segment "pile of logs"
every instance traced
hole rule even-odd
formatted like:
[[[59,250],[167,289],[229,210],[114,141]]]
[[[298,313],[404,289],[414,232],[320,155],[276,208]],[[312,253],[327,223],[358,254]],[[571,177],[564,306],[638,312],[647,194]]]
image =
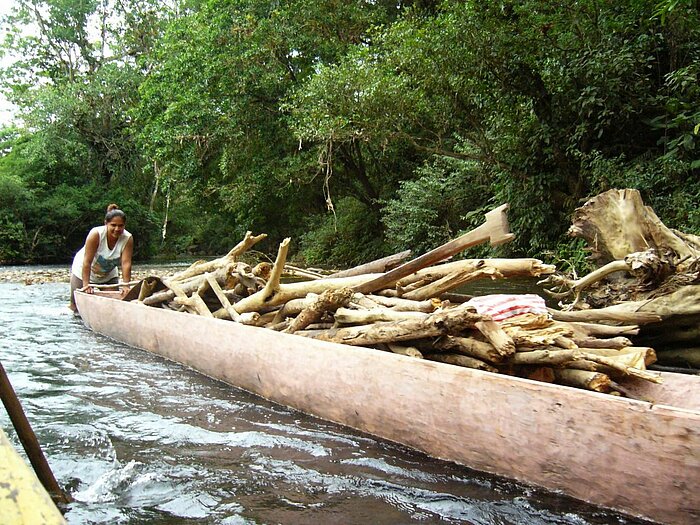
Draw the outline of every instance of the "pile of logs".
[[[642,326],[639,334],[633,338],[636,344],[654,346],[658,352],[659,364],[665,366],[684,367],[687,372],[700,368],[700,267],[700,236],[683,232],[667,227],[649,206],[645,206],[639,191],[631,189],[613,189],[591,198],[575,211],[569,234],[584,240],[587,244],[591,261],[599,268],[580,278],[571,278],[565,275],[553,274],[542,284],[550,288],[549,293],[558,300],[561,309],[576,311],[605,308],[610,313],[642,312],[658,316],[658,320]]]
[[[640,323],[658,320],[656,315],[630,313],[558,312],[553,310],[519,315],[497,322],[487,315],[479,314],[467,295],[455,293],[455,289],[475,279],[534,278],[554,273],[555,267],[534,259],[474,259],[444,262],[467,247],[487,240],[494,244],[510,240],[503,206],[487,214],[486,221],[481,227],[407,263],[410,251],[331,275],[292,267],[286,263],[289,238],[281,243],[274,264],[262,263],[252,267],[240,261],[241,255],[266,236],[248,234],[223,258],[197,263],[168,279],[148,278],[142,281],[128,298],[152,306],[198,314],[341,344],[355,345],[462,366],[563,384],[614,394],[625,394],[620,378],[631,376],[658,382],[658,375],[647,371],[645,367],[656,360],[653,348],[633,346],[628,336],[637,333]],[[282,282],[283,276],[294,276],[296,282]]]

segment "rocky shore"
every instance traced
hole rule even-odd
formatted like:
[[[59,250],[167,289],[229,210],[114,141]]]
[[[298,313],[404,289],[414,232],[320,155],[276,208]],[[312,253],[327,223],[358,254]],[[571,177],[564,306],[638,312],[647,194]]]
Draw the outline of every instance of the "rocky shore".
[[[40,268],[30,266],[26,267],[12,266],[14,267],[0,267],[0,283],[22,283],[26,285],[42,284],[47,283],[70,283],[70,272],[68,266],[64,267]],[[166,278],[183,269],[183,266],[147,266],[141,267],[137,265],[132,270],[132,281],[140,280],[150,275],[156,275],[162,278]]]

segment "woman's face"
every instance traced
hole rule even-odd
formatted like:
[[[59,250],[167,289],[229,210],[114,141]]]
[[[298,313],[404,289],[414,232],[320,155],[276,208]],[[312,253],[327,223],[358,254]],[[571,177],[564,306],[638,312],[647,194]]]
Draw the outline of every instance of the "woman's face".
[[[108,236],[114,239],[120,237],[124,231],[125,227],[125,220],[121,217],[113,217],[109,222],[105,222],[106,227]]]

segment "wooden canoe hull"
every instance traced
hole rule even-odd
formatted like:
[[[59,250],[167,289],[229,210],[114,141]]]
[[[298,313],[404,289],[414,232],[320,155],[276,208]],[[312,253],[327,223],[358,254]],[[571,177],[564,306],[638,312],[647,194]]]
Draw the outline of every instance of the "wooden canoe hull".
[[[587,502],[662,523],[680,524],[700,522],[700,376],[664,374],[664,385],[634,383],[632,388],[654,404],[407,357],[370,349],[319,341],[298,336],[76,292],[77,305],[84,323],[93,331],[186,365],[204,374],[300,411],[423,451],[429,455],[566,494]]]

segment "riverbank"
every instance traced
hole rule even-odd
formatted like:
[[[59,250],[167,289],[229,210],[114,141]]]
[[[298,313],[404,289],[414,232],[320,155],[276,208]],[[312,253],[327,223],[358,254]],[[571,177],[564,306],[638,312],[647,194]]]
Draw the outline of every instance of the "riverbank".
[[[16,266],[0,267],[0,283],[22,283],[26,285],[30,285],[50,283],[70,283],[70,270],[68,266],[46,267],[27,266],[27,267]],[[157,266],[151,265],[135,265],[132,269],[132,281],[140,280],[150,275],[156,275],[160,277],[168,277],[183,269],[183,265],[173,265],[161,265]]]

